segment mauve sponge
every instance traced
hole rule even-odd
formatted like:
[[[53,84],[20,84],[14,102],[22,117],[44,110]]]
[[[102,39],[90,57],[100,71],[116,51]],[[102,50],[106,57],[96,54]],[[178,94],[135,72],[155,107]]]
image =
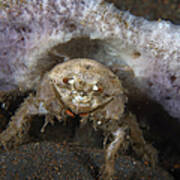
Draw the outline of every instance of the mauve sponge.
[[[86,37],[91,41],[97,40],[98,48],[89,54],[89,58],[93,58],[109,66],[115,66],[120,73],[122,66],[128,67],[134,72],[134,77],[130,78],[130,82],[141,91],[159,103],[174,117],[180,118],[180,26],[174,25],[167,21],[148,21],[143,18],[133,16],[127,12],[120,11],[112,5],[101,0],[40,0],[8,1],[1,2],[0,9],[0,95],[14,90],[25,91],[30,89],[34,89],[45,72],[50,69],[56,64],[63,61],[61,57],[59,60],[48,57],[49,53],[53,48],[63,44],[74,39]]]

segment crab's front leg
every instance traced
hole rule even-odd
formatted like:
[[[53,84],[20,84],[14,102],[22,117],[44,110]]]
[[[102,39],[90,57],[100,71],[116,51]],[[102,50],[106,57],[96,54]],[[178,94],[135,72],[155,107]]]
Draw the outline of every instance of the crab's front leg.
[[[55,116],[58,120],[61,120],[61,116],[62,106],[61,102],[58,99],[52,85],[51,85],[50,81],[46,78],[45,78],[40,85],[37,91],[36,96],[30,95],[24,102],[20,107],[12,118],[6,130],[3,131],[0,135],[0,143],[5,147],[9,147],[23,143],[26,139],[32,118],[33,115],[45,115],[45,122],[42,128],[41,127],[41,132],[44,132],[45,128],[49,122],[50,123],[53,124],[53,120]]]
[[[23,143],[26,139],[25,140],[28,131],[30,127],[30,123],[32,118],[31,116],[34,115],[39,114],[39,104],[36,100],[36,98],[32,95],[30,95],[21,105],[20,107],[12,118],[6,130],[3,131],[0,135],[0,144],[2,144],[6,149],[15,145]]]

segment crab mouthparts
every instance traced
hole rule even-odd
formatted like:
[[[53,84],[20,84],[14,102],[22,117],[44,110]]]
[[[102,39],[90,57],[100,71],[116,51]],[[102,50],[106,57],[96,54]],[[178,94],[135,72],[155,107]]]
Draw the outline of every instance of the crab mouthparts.
[[[83,117],[88,116],[88,113],[81,113],[77,115],[73,113],[73,112],[68,109],[65,111],[67,115],[73,118],[75,118],[77,116]]]

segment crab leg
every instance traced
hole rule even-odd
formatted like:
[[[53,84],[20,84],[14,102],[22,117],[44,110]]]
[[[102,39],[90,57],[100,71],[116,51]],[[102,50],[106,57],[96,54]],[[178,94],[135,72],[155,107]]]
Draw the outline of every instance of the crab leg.
[[[124,139],[125,133],[124,128],[119,128],[113,133],[111,134],[114,136],[114,140],[110,143],[106,150],[105,155],[105,167],[103,175],[103,179],[108,179],[113,175],[114,171],[114,164],[115,156],[120,146],[124,141]]]
[[[39,114],[39,104],[32,95],[26,99],[12,118],[6,130],[3,131],[0,135],[0,145],[2,144],[7,150],[9,146],[10,146],[19,144],[23,142],[25,138],[26,133],[27,133],[29,128],[30,128],[31,117],[30,116],[34,115]]]

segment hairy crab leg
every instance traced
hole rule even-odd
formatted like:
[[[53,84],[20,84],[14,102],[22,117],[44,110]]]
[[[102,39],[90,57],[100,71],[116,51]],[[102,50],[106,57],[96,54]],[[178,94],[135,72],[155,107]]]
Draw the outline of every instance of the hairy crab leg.
[[[38,101],[36,101],[34,96],[30,95],[24,102],[20,107],[12,118],[6,130],[3,131],[0,135],[0,144],[2,144],[6,150],[10,145],[10,147],[14,145],[21,144],[25,139],[25,135],[26,137],[29,127],[30,129],[31,116],[33,115],[40,114],[40,108]]]
[[[114,164],[115,156],[120,146],[124,141],[125,136],[125,132],[124,128],[119,128],[113,133],[111,134],[114,136],[114,140],[110,143],[106,150],[105,155],[105,168],[103,173],[103,177],[101,178],[106,179],[110,179],[114,173]]]
[[[148,161],[154,169],[157,163],[158,158],[157,151],[151,144],[147,144],[143,136],[143,134],[136,120],[136,117],[131,113],[129,113],[126,118],[126,122],[128,123],[128,126],[130,130],[130,136],[131,142],[133,145],[132,147],[134,151],[135,151],[137,156],[142,157],[142,158],[144,161]]]

